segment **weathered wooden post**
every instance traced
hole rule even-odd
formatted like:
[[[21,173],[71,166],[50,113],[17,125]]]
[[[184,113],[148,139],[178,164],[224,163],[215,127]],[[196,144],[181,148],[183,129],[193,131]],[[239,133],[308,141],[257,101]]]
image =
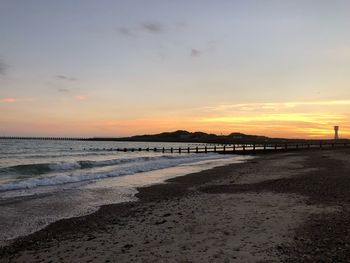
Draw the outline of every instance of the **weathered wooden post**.
[[[207,153],[207,146],[205,146],[205,153]]]
[[[246,148],[245,150],[245,144],[242,145],[243,152],[245,152]]]
[[[198,150],[198,146],[196,146],[196,153],[200,152]]]
[[[188,153],[190,153],[190,147],[188,147],[187,150]]]
[[[234,153],[236,150],[236,146],[237,145],[233,144],[233,149]]]
[[[223,152],[226,152],[226,145],[224,145],[223,148]]]

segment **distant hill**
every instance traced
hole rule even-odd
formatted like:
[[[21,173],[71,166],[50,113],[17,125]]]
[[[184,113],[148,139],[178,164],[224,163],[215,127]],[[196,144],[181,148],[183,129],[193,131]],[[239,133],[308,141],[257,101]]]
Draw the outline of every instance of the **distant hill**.
[[[297,142],[335,142],[331,139],[298,139],[276,138],[272,138],[264,136],[254,135],[249,135],[237,132],[232,133],[228,135],[222,135],[210,134],[202,132],[190,132],[183,130],[178,130],[173,132],[164,132],[159,134],[147,135],[137,135],[135,136],[118,138],[114,137],[95,137],[85,138],[51,137],[3,137],[0,136],[0,140],[3,139],[26,139],[49,140],[69,140],[92,141],[127,141],[150,142],[184,142],[191,143],[189,142],[200,143],[215,143],[230,144],[237,143],[235,144],[244,143],[274,143]],[[339,143],[346,142],[349,144],[350,140],[342,138],[336,141]]]
[[[223,135],[209,134],[202,132],[190,132],[183,130],[179,130],[172,132],[164,132],[159,134],[147,135],[139,135],[128,137],[121,138],[117,138],[114,140],[123,141],[132,141],[155,142],[184,142],[217,143],[252,143],[275,142],[281,142],[292,141],[294,140],[279,138],[271,138],[264,136],[251,135],[247,135],[242,133],[235,132],[228,135]]]

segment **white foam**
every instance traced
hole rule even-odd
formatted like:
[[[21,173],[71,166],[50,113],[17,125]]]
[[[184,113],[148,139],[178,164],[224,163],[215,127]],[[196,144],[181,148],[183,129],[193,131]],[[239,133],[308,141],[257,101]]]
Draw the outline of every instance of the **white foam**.
[[[123,158],[116,159],[102,160],[95,161],[89,160],[84,161],[68,162],[61,162],[48,164],[49,169],[53,170],[54,171],[61,171],[78,169],[83,168],[98,167],[102,166],[115,165],[125,163],[133,163],[138,162],[155,160],[162,159],[183,159],[187,158],[183,156],[181,157],[170,156],[164,155],[164,156],[149,157],[145,157]]]
[[[195,155],[187,155],[175,157],[168,156],[132,158],[132,165],[119,167],[117,166],[113,170],[105,172],[78,171],[74,171],[70,173],[60,173],[53,175],[40,178],[31,178],[0,185],[0,191],[16,190],[33,188],[43,186],[51,186],[95,180],[111,177],[130,175],[137,173],[150,171],[172,167],[183,164],[191,163],[200,161],[220,159],[228,158],[232,158],[232,156],[225,156],[217,154],[199,154]],[[62,170],[67,169],[80,164],[76,163],[60,163],[53,167],[55,167]],[[94,165],[102,165],[107,162],[112,163],[116,163],[121,162],[122,159],[115,159],[117,160],[99,161],[93,161]]]

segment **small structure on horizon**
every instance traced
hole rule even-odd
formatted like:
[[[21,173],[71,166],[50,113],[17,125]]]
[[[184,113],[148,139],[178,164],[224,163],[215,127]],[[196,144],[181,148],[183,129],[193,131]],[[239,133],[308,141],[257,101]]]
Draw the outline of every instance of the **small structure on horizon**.
[[[338,140],[339,138],[339,133],[338,135],[339,127],[340,126],[334,126],[335,135],[334,136],[334,140]]]

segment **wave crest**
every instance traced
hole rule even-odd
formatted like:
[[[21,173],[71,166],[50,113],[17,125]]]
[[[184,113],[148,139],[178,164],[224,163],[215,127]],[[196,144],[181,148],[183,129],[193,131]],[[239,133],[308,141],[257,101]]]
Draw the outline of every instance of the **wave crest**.
[[[171,156],[149,157],[140,157],[128,159],[119,159],[100,161],[91,161],[88,163],[83,163],[86,165],[99,166],[117,164],[122,162],[127,163],[134,162],[128,166],[116,166],[116,168],[108,172],[99,172],[87,171],[83,173],[79,170],[71,173],[61,173],[41,178],[30,178],[0,185],[0,191],[25,189],[43,186],[50,186],[81,182],[101,179],[111,177],[130,175],[137,173],[162,169],[195,162],[227,158],[232,158],[216,154],[205,154],[207,155],[198,154],[194,156],[180,157]],[[82,164],[76,163],[66,163],[62,164],[51,165],[51,169],[59,169],[60,171],[74,167],[79,165],[81,167]]]

